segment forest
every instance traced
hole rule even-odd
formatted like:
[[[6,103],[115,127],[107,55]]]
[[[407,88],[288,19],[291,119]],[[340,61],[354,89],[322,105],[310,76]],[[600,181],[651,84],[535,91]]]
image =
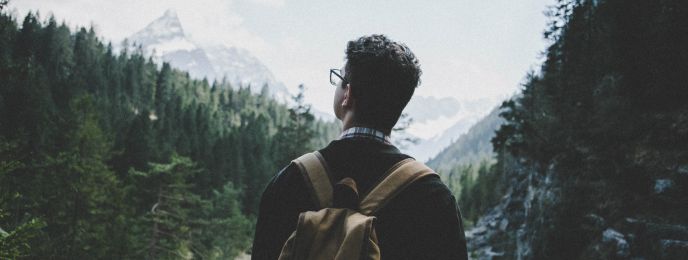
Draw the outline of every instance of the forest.
[[[136,48],[114,52],[112,44],[101,41],[91,27],[73,31],[54,17],[41,18],[38,13],[30,13],[20,21],[6,13],[0,13],[0,181],[0,259],[169,259],[180,258],[229,259],[250,248],[258,201],[267,182],[292,159],[303,153],[324,145],[339,132],[339,124],[316,120],[303,100],[303,91],[295,96],[291,106],[276,102],[266,93],[267,86],[262,86],[262,92],[252,91],[256,86],[232,86],[228,83],[193,79],[185,72],[173,69],[167,64],[158,65]]]
[[[560,0],[548,9],[549,25],[544,34],[550,45],[543,53],[546,59],[540,68],[527,74],[520,93],[503,103],[498,114],[506,121],[495,132],[491,132],[495,119],[488,117],[475,127],[487,128],[488,133],[472,130],[431,161],[456,194],[468,229],[467,236],[472,258],[482,259],[685,259],[688,254],[688,125],[688,29],[688,1],[679,1]],[[480,145],[490,139],[494,156],[472,157],[491,150]]]
[[[293,97],[292,106],[279,103],[270,98],[267,89],[194,79],[167,64],[157,64],[135,47],[116,51],[112,44],[101,41],[92,28],[73,29],[33,12],[21,19],[0,11],[0,259],[175,259],[184,258],[229,259],[250,248],[258,200],[266,182],[293,157],[325,145],[341,128],[335,123],[316,120],[303,100],[303,91]],[[688,74],[688,1],[556,0],[546,13],[550,21],[543,34],[550,46],[543,51],[544,64],[525,75],[521,90],[429,162],[456,196],[463,217],[471,259],[684,259],[688,254]]]

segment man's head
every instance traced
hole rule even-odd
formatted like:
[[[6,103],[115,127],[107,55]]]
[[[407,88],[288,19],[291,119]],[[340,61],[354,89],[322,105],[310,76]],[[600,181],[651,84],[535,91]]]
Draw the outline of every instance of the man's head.
[[[347,94],[354,112],[354,124],[372,127],[389,133],[398,120],[404,108],[409,101],[420,81],[421,70],[418,60],[406,45],[392,41],[383,35],[370,35],[348,42],[346,52],[346,63],[343,76],[347,84],[341,87]],[[337,108],[338,96],[335,96],[335,112],[338,113]]]

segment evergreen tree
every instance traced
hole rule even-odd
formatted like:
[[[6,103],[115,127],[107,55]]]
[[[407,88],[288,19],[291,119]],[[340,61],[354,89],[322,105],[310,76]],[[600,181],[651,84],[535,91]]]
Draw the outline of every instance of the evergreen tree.
[[[232,259],[244,250],[250,246],[250,242],[253,236],[253,222],[242,214],[240,207],[240,190],[236,189],[232,183],[228,182],[219,190],[214,190],[209,202],[203,210],[204,214],[202,218],[206,224],[203,230],[202,237],[206,259]]]
[[[141,48],[127,44],[116,56],[111,44],[103,44],[92,29],[79,28],[74,33],[64,24],[58,24],[52,15],[43,23],[37,14],[29,13],[19,26],[11,15],[0,12],[0,140],[0,204],[2,211],[0,218],[0,257],[95,259],[185,258],[189,257],[225,259],[248,248],[258,199],[264,187],[277,170],[277,142],[295,142],[287,137],[277,138],[280,129],[291,130],[288,126],[298,126],[294,135],[300,147],[288,147],[286,153],[297,154],[309,150],[314,139],[327,140],[338,125],[316,121],[303,103],[292,110],[270,98],[266,93],[255,95],[247,88],[234,89],[225,82],[213,82],[211,87],[207,80],[196,80],[166,64],[160,68],[142,53]]]
[[[26,221],[19,222],[15,221],[8,221],[10,213],[6,211],[16,198],[20,198],[22,195],[18,193],[12,193],[10,187],[3,187],[0,191],[0,258],[5,259],[14,259],[29,256],[32,248],[30,242],[34,237],[40,235],[40,229],[44,227],[45,223],[37,218],[32,218]],[[17,147],[16,143],[12,143],[0,138],[0,184],[8,184],[12,174],[17,170],[25,166],[20,162],[13,150]]]
[[[136,236],[142,240],[137,251],[145,255],[149,259],[156,259],[185,258],[187,254],[200,254],[197,242],[191,234],[196,221],[191,217],[194,212],[200,210],[204,201],[197,195],[192,192],[192,187],[187,180],[201,170],[189,158],[173,155],[168,163],[161,164],[157,163],[151,163],[147,172],[133,170],[129,172],[137,194],[136,199],[142,209],[147,211],[141,218]]]
[[[289,109],[289,115],[287,123],[283,126],[279,128],[275,137],[275,158],[278,158],[277,165],[285,165],[291,160],[298,157],[303,154],[310,151],[315,148],[310,144],[314,137],[314,132],[312,128],[314,117],[310,112],[310,105],[304,104],[304,95],[305,87],[300,84],[298,94],[292,97],[294,103],[293,107]]]

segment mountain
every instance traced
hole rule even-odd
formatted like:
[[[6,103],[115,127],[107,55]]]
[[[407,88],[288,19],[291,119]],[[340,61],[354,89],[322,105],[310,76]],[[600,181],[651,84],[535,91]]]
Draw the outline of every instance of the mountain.
[[[175,50],[185,49],[188,50],[194,49],[197,47],[186,38],[184,31],[175,11],[171,10],[167,10],[163,15],[147,25],[147,26],[133,35],[128,39],[135,41],[147,48],[158,48],[159,51],[168,51],[168,49],[162,48],[167,43],[177,43],[177,46],[168,46]]]
[[[493,150],[491,140],[494,136],[497,129],[504,121],[499,115],[500,109],[495,107],[490,113],[475,124],[471,126],[467,133],[463,134],[456,140],[427,162],[428,165],[440,173],[449,171],[450,169],[459,165],[478,164],[484,159],[493,157]]]
[[[186,36],[176,13],[172,10],[167,10],[164,15],[150,23],[143,29],[128,38],[128,42],[136,46],[140,45],[146,55],[151,56],[157,63],[168,62],[174,67],[181,70],[186,71],[194,78],[202,78],[215,79],[215,70],[204,50],[200,48],[190,40]]]
[[[269,86],[272,93],[284,94],[289,92],[283,83],[277,81],[275,77],[269,69],[247,50],[235,47],[228,47],[220,45],[211,46],[203,48],[213,67],[218,80],[224,78],[230,82],[246,86],[251,85],[252,89],[259,90],[265,83]],[[283,97],[288,99],[289,95]]]
[[[415,123],[424,123],[428,121],[442,117],[450,117],[458,113],[461,108],[461,104],[457,99],[449,97],[441,98],[437,98],[430,96],[427,97],[423,96],[414,96],[405,109],[404,112],[409,114],[413,119]]]
[[[491,100],[487,99],[464,100],[460,101],[454,98],[445,97],[441,98],[418,96],[414,96],[403,112],[408,114],[413,121],[406,131],[407,135],[418,139],[418,143],[406,145],[402,150],[420,160],[427,160],[434,156],[463,134],[467,132],[471,126],[483,118],[494,104]]]
[[[168,10],[161,16],[127,39],[129,43],[136,46],[140,45],[145,54],[151,56],[157,63],[168,62],[172,67],[189,72],[190,76],[197,79],[206,78],[211,81],[216,80],[220,81],[225,80],[235,87],[242,86],[251,86],[252,92],[259,93],[264,85],[268,85],[268,91],[275,99],[289,103],[291,95],[283,83],[279,82],[267,67],[247,50],[236,47],[220,45],[212,45],[195,42],[187,36],[177,14],[172,10]],[[435,155],[443,148],[468,130],[471,125],[476,122],[493,106],[493,102],[487,99],[467,100],[460,101],[449,97],[440,98],[420,96],[414,96],[405,110],[413,120],[405,134],[418,139],[419,143],[407,145],[403,150],[421,160],[426,160]],[[313,112],[318,118],[327,122],[335,119],[329,112],[317,111],[314,107]]]
[[[144,54],[151,56],[157,63],[168,62],[172,67],[189,72],[190,76],[197,79],[206,78],[211,81],[216,80],[226,80],[235,87],[242,86],[251,86],[251,90],[255,93],[259,93],[264,85],[268,85],[268,91],[278,100],[283,101],[288,99],[290,95],[283,83],[279,82],[267,67],[247,50],[238,47],[219,45],[205,45],[201,43],[196,43],[185,34],[183,27],[175,11],[167,10],[164,14],[127,39],[128,43],[142,47]]]

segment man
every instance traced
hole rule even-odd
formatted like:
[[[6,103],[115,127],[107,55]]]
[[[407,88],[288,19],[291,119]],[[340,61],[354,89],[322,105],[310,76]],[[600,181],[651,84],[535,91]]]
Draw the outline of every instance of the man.
[[[402,153],[390,143],[389,135],[419,83],[421,72],[418,61],[407,46],[392,41],[383,35],[370,35],[348,42],[346,53],[346,64],[343,70],[330,70],[330,81],[336,87],[333,106],[336,117],[343,122],[343,131],[339,140],[332,141],[328,146],[320,150],[335,183],[346,177],[354,178],[362,195],[371,189],[388,169],[398,162],[411,157]],[[435,176],[429,176],[413,183],[407,187],[377,213],[375,227],[383,259],[467,259],[464,233],[455,199],[445,185]],[[300,212],[319,210],[312,198],[297,165],[290,164],[273,179],[266,189],[262,197],[251,258],[258,260],[277,259],[284,243],[296,227]]]

